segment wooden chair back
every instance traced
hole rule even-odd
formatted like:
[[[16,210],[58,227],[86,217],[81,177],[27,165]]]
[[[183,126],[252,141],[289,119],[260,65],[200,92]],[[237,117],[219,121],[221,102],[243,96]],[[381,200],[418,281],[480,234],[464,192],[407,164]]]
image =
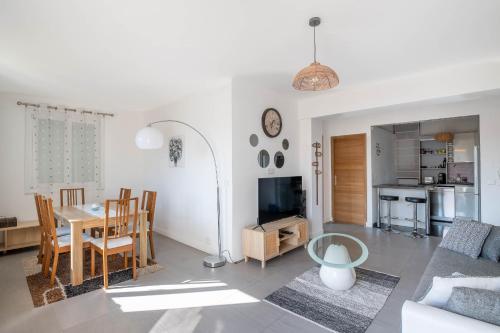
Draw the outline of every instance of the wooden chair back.
[[[34,196],[38,220],[41,232],[43,232],[44,231],[42,223],[41,211],[40,202],[41,198],[42,200],[42,195],[35,193]]]
[[[53,209],[52,200],[51,198],[44,198],[41,196],[39,196],[39,201],[41,216],[42,224],[46,237],[46,241],[53,242],[53,246],[56,250],[58,247],[58,242],[56,229]]]
[[[138,219],[138,197],[133,198],[123,199],[106,200],[105,203],[104,239],[104,247],[106,250],[107,246],[108,240],[123,237],[129,235],[128,228],[129,223],[132,223],[132,236],[133,242],[135,245],[136,230]],[[131,209],[131,204],[133,204],[132,212]]]
[[[130,199],[131,195],[131,189],[127,188],[120,188],[120,189],[119,199]]]
[[[141,210],[146,210],[148,211],[147,216],[147,220],[149,223],[149,229],[152,230],[153,228],[153,224],[155,212],[155,208],[157,192],[144,190],[143,193],[142,197]]]
[[[82,205],[86,204],[85,203],[85,193],[84,188],[63,188],[61,189],[60,190],[60,205],[64,207],[64,197],[66,197],[66,205],[69,206],[74,206],[79,204],[78,201],[78,194],[80,191],[80,199]]]

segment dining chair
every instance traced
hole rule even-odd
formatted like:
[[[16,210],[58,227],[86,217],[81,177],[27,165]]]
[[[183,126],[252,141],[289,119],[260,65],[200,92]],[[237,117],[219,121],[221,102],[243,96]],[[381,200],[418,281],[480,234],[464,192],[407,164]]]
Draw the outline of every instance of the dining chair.
[[[120,188],[120,189],[119,199],[130,199],[131,195],[131,189],[127,188]]]
[[[152,259],[155,259],[154,243],[153,236],[153,226],[155,211],[155,207],[157,192],[153,191],[144,190],[143,192],[141,206],[141,210],[147,210],[147,229],[150,248],[151,256]],[[136,229],[136,236],[140,234],[139,224]],[[129,226],[129,234],[133,233],[132,232],[132,226]]]
[[[40,265],[43,261],[44,252],[46,235],[43,226],[41,211],[41,201],[43,196],[37,193],[34,194],[35,203],[37,214],[38,221],[40,228],[40,246],[38,256],[38,262]],[[69,235],[71,231],[69,226],[56,227],[56,233],[58,237],[60,236]]]
[[[83,188],[61,188],[60,191],[60,205],[64,207],[64,199],[66,196],[66,206],[74,206],[79,204],[78,201],[78,194],[80,191],[80,199],[81,205],[85,205],[85,189]]]
[[[120,188],[119,199],[130,199],[131,195],[131,189],[127,188]],[[99,238],[102,238],[103,233],[105,228],[99,227],[95,228],[92,228],[91,233],[92,237],[95,237],[96,235],[96,231],[99,235]],[[108,231],[112,234],[113,230],[111,226]]]
[[[52,271],[50,277],[50,287],[54,285],[55,278],[58,266],[59,254],[66,253],[71,251],[71,235],[58,236],[56,227],[54,221],[54,215],[52,202],[51,198],[46,199],[42,197],[39,200],[41,217],[45,235],[45,240],[44,261],[42,267],[43,275],[47,277],[49,272],[50,260],[53,256]],[[82,233],[83,248],[88,248],[90,245],[91,237],[84,233]]]
[[[91,276],[95,276],[95,251],[102,255],[103,265],[104,288],[108,288],[108,256],[117,254],[124,253],[124,267],[128,268],[128,252],[132,252],[132,265],[133,279],[136,279],[136,228],[138,220],[138,198],[105,200],[105,217],[103,238],[93,239],[91,243]],[[132,217],[132,235],[129,235],[128,228],[130,217]],[[134,206],[132,216],[130,212],[130,206],[132,202]]]

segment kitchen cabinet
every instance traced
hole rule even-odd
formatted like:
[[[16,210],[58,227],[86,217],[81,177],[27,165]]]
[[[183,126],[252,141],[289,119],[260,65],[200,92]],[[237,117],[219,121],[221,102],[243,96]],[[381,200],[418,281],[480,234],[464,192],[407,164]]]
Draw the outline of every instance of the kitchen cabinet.
[[[455,164],[456,163],[469,162],[474,162],[474,147],[476,144],[475,136],[476,138],[476,133],[457,133],[454,135],[453,146],[453,156]]]

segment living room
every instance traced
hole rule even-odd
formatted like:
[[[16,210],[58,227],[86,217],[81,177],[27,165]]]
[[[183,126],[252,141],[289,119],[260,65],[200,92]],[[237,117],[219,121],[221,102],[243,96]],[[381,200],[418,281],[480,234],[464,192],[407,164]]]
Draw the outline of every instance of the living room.
[[[0,304],[0,332],[42,331],[219,332],[420,332],[424,331],[497,332],[500,318],[499,209],[496,198],[500,196],[500,44],[498,40],[500,5],[493,1],[480,2],[358,3],[312,1],[239,3],[226,1],[205,2],[194,0],[176,4],[156,2],[6,2],[0,5],[0,34],[5,46],[0,52],[0,133],[2,158],[0,216],[0,267],[3,285]],[[449,153],[460,154],[456,140],[464,132],[476,132],[477,159],[462,186],[477,187],[476,216],[463,215],[454,207],[448,221],[435,220],[433,190],[457,185],[451,181],[439,182],[439,173],[452,173]],[[415,176],[397,175],[396,125],[418,124]],[[112,203],[132,210],[124,249],[113,253],[105,244],[121,233],[112,214]],[[436,126],[436,130],[425,132],[426,123],[465,118],[465,127]],[[374,135],[374,128],[385,128],[390,144]]]

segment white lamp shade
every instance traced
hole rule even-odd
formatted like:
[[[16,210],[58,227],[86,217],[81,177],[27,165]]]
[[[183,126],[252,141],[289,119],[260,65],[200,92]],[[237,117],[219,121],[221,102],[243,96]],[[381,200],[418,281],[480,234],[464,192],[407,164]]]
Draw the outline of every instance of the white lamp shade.
[[[163,145],[164,141],[163,134],[157,129],[149,126],[144,128],[143,128],[137,132],[135,139],[136,146],[140,149],[160,149]]]

